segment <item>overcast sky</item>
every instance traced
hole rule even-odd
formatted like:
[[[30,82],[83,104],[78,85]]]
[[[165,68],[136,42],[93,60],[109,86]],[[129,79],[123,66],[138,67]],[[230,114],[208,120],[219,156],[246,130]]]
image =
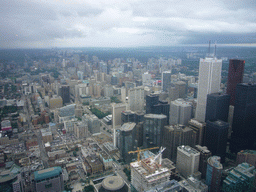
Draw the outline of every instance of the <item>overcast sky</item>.
[[[0,48],[24,48],[59,47],[121,47],[144,46],[168,46],[184,44],[207,44],[209,40],[215,41],[219,44],[233,44],[256,43],[256,4],[254,0],[222,0],[217,1],[213,0],[181,0],[177,1],[173,0],[0,0],[0,14],[1,18],[0,27]]]

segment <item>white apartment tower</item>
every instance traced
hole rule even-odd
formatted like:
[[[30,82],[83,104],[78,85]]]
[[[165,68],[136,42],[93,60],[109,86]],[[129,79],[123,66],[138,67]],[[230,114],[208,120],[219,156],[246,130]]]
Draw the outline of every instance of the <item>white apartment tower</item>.
[[[135,87],[137,88],[133,88],[128,91],[128,110],[135,111],[143,111],[144,107],[144,87]]]
[[[220,58],[219,60],[215,57],[213,58],[207,57],[204,59],[200,59],[199,70],[198,91],[197,103],[196,114],[195,119],[196,119],[201,122],[205,122],[206,104],[207,98],[207,94],[216,93],[220,91],[221,77],[222,61]]]
[[[196,149],[189,147],[191,146],[186,146],[182,145],[177,148],[177,161],[176,167],[179,173],[183,176],[187,178],[189,176],[198,171],[199,168],[200,152],[199,153]]]

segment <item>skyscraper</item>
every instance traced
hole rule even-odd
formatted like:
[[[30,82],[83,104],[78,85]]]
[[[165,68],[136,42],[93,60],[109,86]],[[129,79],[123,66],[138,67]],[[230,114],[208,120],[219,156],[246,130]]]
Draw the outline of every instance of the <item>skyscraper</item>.
[[[168,92],[168,91],[171,86],[171,71],[164,71],[162,74],[162,90],[166,92]]]
[[[71,102],[70,101],[70,87],[67,85],[62,85],[60,89],[61,96],[64,104]]]
[[[151,95],[146,95],[146,114],[153,113],[153,106],[158,104],[159,100],[159,95],[155,94],[149,94]]]
[[[229,64],[228,80],[227,83],[227,94],[229,94],[231,96],[230,101],[230,105],[235,105],[235,101],[236,89],[237,84],[241,83],[243,82],[243,78],[245,62],[244,60],[230,59]]]
[[[243,84],[238,84],[236,88],[236,99],[235,101],[234,112],[232,128],[231,143],[230,148],[232,152],[237,152],[241,150],[248,149],[256,149],[256,141],[255,137],[256,133],[256,84],[241,83]]]
[[[206,178],[207,165],[207,161],[210,156],[212,156],[212,154],[208,149],[206,146],[196,145],[195,148],[197,150],[200,152],[199,170],[200,171],[202,175],[201,177],[204,179]]]
[[[178,99],[174,101],[171,101],[170,108],[170,124],[174,125],[178,124],[187,125],[189,120],[191,119],[192,108],[191,104],[187,102],[182,99]]]
[[[197,102],[196,115],[196,119],[199,121],[204,122],[205,120],[206,108],[207,94],[209,94],[219,92],[220,88],[221,78],[222,60],[218,60],[217,58],[213,58],[207,57],[204,59],[200,59],[199,70],[198,92]]]
[[[216,120],[218,119],[227,122],[228,120],[229,109],[230,95],[218,93],[214,93],[207,95],[207,97],[206,114],[205,121],[210,120]]]
[[[162,143],[162,140],[163,128],[167,123],[167,118],[165,115],[159,114],[147,114],[145,115],[144,116],[144,120],[145,122],[143,128],[143,147],[147,148],[152,147],[158,146],[160,147]]]
[[[227,143],[228,132],[229,124],[226,122],[219,120],[213,121],[209,121],[209,119],[206,123],[206,138],[205,143],[208,148],[212,153],[214,155],[220,156],[221,157],[221,161],[222,163],[225,162],[226,149]]]
[[[132,111],[143,111],[144,109],[144,88],[142,87],[137,87],[130,89],[128,92],[128,109]]]
[[[209,192],[215,192],[220,191],[221,187],[221,179],[223,167],[221,163],[220,162],[220,157],[216,156],[213,156],[209,158],[208,157],[207,164],[206,180],[206,184],[207,184],[209,188],[208,189]]]

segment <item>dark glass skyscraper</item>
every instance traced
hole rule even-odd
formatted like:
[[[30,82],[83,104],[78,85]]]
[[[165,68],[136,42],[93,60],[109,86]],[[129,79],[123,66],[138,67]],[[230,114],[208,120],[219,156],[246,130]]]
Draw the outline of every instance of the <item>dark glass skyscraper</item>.
[[[64,105],[65,104],[70,102],[70,87],[67,85],[62,85],[61,89],[60,87],[61,96],[63,100]]]
[[[229,66],[228,78],[227,87],[227,95],[228,93],[231,97],[230,101],[230,105],[233,105],[234,107],[235,102],[236,88],[237,84],[242,83],[243,79],[243,75],[244,71],[245,62],[244,60],[230,59]]]
[[[218,93],[207,94],[206,114],[205,121],[210,120],[216,120],[218,119],[226,122],[228,121],[229,107],[230,99],[230,95]]]
[[[153,94],[149,94],[151,95],[147,95],[146,98],[146,114],[153,113],[154,113],[153,110],[153,106],[158,104],[159,100],[159,95]]]
[[[228,133],[229,123],[219,120],[213,121],[209,121],[209,119],[206,123],[206,138],[205,143],[208,148],[212,153],[212,155],[216,155],[221,157],[221,162],[225,162],[226,147],[227,143]]]
[[[256,149],[256,84],[241,83],[237,85],[236,90],[236,99],[234,109],[233,121],[232,128],[231,143],[230,148],[232,152],[237,152],[244,149]]]

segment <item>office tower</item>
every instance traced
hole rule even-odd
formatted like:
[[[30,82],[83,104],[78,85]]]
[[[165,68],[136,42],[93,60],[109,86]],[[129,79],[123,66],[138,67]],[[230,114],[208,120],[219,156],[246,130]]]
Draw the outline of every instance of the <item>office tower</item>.
[[[70,87],[67,85],[62,85],[60,89],[60,95],[61,93],[60,97],[61,96],[63,100],[63,104],[69,103],[70,101]]]
[[[162,89],[164,92],[168,92],[168,91],[171,86],[171,71],[166,71],[162,73]]]
[[[130,123],[124,123],[120,129],[118,130],[117,131],[117,147],[119,148],[121,156],[126,163],[130,163],[132,160],[134,156],[133,154],[128,154],[129,151],[132,151],[136,149],[137,145],[137,143],[135,139],[135,129],[136,123],[128,122]]]
[[[168,126],[164,126],[163,133],[163,138],[162,145],[167,148],[165,150],[163,153],[164,157],[166,157],[170,159],[170,160],[174,162],[176,161],[177,153],[177,147],[182,145],[186,145],[194,147],[195,143],[195,134],[192,129],[183,125],[172,125]]]
[[[146,148],[153,147],[157,146],[160,147],[162,143],[162,136],[163,128],[166,124],[167,120],[167,118],[165,115],[159,114],[146,114],[145,116],[144,114],[144,118],[143,137],[143,147]]]
[[[196,150],[195,149],[190,147],[191,146],[186,146],[182,145],[177,148],[177,157],[176,166],[177,170],[180,174],[186,178],[194,173],[195,173],[198,171],[199,167],[199,163],[200,153]]]
[[[123,87],[121,89],[121,100],[124,104],[126,101],[126,89],[127,88]]]
[[[184,191],[189,192],[208,192],[208,186],[198,179],[192,176],[189,176],[188,179],[180,181],[179,182],[179,183],[182,188],[182,190],[178,192]]]
[[[230,150],[233,152],[237,152],[241,150],[247,149],[251,149],[255,150],[256,148],[256,142],[255,138],[256,132],[256,84],[249,84],[241,83],[243,84],[238,84],[236,88],[236,99],[234,109],[231,140],[230,146]]]
[[[76,138],[80,139],[84,138],[88,136],[88,124],[84,124],[84,122],[80,121],[79,122],[75,122],[74,125],[74,134],[76,137]]]
[[[230,101],[230,105],[235,105],[235,101],[236,89],[237,84],[242,83],[243,81],[243,76],[244,72],[245,62],[244,60],[230,59],[229,64],[228,78],[227,85],[227,94],[229,94],[231,96]]]
[[[105,85],[103,89],[104,89],[104,97],[111,97],[115,94],[112,93],[114,93],[113,86],[109,85]]]
[[[97,116],[93,115],[87,115],[88,123],[88,129],[91,134],[100,133],[101,122],[100,121]]]
[[[153,106],[158,104],[159,100],[159,95],[155,94],[149,94],[151,95],[146,95],[146,114],[153,113],[154,113],[153,108]]]
[[[146,96],[146,114],[163,114],[167,116],[167,124],[169,124],[169,118],[170,118],[169,114],[170,110],[170,106],[167,101],[159,101],[159,95],[155,94],[151,94]]]
[[[211,192],[217,192],[221,190],[221,179],[223,167],[221,163],[220,162],[220,157],[216,156],[211,156],[213,157],[209,157],[207,161],[207,166],[206,179],[206,183],[208,186],[208,191]]]
[[[121,125],[121,113],[122,111],[126,111],[126,104],[112,104],[112,123],[114,131],[113,140],[115,148],[116,146],[116,127],[122,126]]]
[[[135,139],[137,142],[137,146],[139,147],[143,146],[143,128],[144,122],[138,122],[137,124],[136,122],[135,133]]]
[[[123,125],[125,123],[131,122],[135,122],[135,112],[128,110],[126,111],[122,111],[121,114],[121,125]]]
[[[209,121],[209,119],[206,123],[206,137],[205,144],[212,153],[213,155],[220,156],[221,158],[221,162],[224,163],[225,161],[226,150],[228,133],[229,124],[226,122],[219,120],[213,121]]]
[[[118,78],[116,76],[112,76],[111,79],[111,85],[117,85],[118,83]]]
[[[214,93],[207,95],[206,114],[205,121],[210,120],[216,120],[218,119],[226,122],[228,121],[229,109],[230,95],[218,93]]]
[[[188,122],[191,118],[192,108],[191,104],[187,102],[182,99],[178,99],[174,101],[171,101],[170,108],[170,124],[173,125],[179,124],[186,125],[188,124]]]
[[[84,76],[84,72],[80,71],[77,71],[77,75],[79,80],[83,80]]]
[[[185,98],[185,97],[187,90],[186,91],[187,87],[187,86],[185,82],[183,81],[177,81],[179,82],[175,82],[174,84],[177,91],[179,95],[177,96],[180,98]]]
[[[198,121],[195,119],[191,119],[188,123],[188,125],[193,131],[196,135],[195,137],[197,138],[195,140],[197,141],[194,143],[202,146],[204,144],[205,136],[205,128],[206,124]]]
[[[143,111],[144,109],[144,88],[142,87],[135,87],[137,88],[133,88],[128,91],[128,109],[132,111]]]
[[[240,164],[229,172],[227,177],[225,178],[223,182],[222,189],[223,192],[237,191],[246,191],[250,192],[254,191],[255,187],[254,189],[255,174],[256,170],[254,166],[252,166],[247,163],[243,163],[241,164]]]
[[[146,71],[143,75],[142,73],[142,82],[143,86],[151,86],[151,74],[147,72]]]
[[[137,112],[139,111],[135,112],[135,122],[136,124],[140,122],[143,122],[144,121],[144,117],[145,113],[143,112]]]
[[[244,162],[248,162],[247,163],[254,166],[255,168],[256,166],[256,151],[254,150],[243,150],[239,152],[238,151],[236,161],[236,165],[240,164]]]
[[[206,107],[207,95],[207,94],[216,93],[220,91],[221,75],[222,64],[222,60],[218,60],[215,58],[210,58],[206,57],[205,59],[200,59],[199,70],[198,91],[197,104],[196,111],[196,115],[195,117],[198,121],[205,122]]]
[[[45,192],[49,192],[54,191],[59,192],[64,190],[64,184],[62,172],[62,168],[60,167],[50,167],[52,168],[44,169],[39,171],[35,171],[34,174],[35,186],[35,190],[38,192],[44,191]]]
[[[201,172],[201,176],[204,180],[206,178],[207,162],[208,158],[212,156],[212,154],[208,149],[206,146],[196,145],[195,148],[197,150],[200,152],[199,170]]]

